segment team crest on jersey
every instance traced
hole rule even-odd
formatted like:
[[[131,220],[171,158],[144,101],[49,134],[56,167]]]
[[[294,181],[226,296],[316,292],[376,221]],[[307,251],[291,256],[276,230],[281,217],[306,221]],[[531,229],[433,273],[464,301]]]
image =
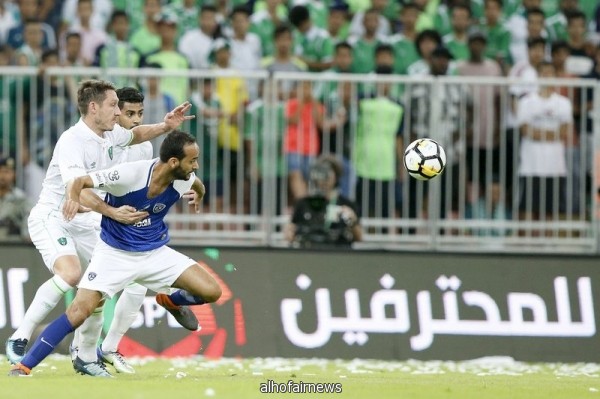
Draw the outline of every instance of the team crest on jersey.
[[[88,273],[88,280],[91,281],[96,278],[97,274],[93,272],[89,272],[91,273]]]
[[[111,173],[108,174],[108,179],[112,181],[116,181],[119,180],[120,176],[119,178],[118,170],[117,172],[116,170]]]
[[[108,154],[111,160],[113,159],[113,147],[111,147],[113,146],[109,147],[108,152]]]
[[[61,237],[57,240],[60,245],[65,246],[67,243],[67,238],[65,237]]]
[[[153,213],[158,213],[165,209],[166,205],[161,203],[158,203],[154,205],[153,209]]]

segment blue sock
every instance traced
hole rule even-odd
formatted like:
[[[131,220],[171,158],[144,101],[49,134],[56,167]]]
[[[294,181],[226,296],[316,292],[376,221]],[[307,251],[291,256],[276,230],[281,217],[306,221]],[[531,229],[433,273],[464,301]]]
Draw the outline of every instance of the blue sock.
[[[204,299],[198,296],[191,295],[190,293],[184,290],[177,290],[177,291],[168,296],[175,305],[199,305],[207,303]]]
[[[31,349],[26,355],[21,362],[27,368],[32,369],[45,359],[64,338],[70,333],[75,330],[67,318],[66,314],[63,314],[47,326],[36,340]]]

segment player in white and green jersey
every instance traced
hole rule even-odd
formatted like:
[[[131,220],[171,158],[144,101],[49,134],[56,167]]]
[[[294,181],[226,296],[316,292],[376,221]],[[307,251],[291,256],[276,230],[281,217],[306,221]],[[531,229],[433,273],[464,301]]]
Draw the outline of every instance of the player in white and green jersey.
[[[17,363],[24,357],[26,346],[35,329],[58,303],[65,293],[74,287],[80,280],[82,268],[90,259],[98,238],[98,220],[94,212],[80,212],[71,223],[66,222],[61,212],[65,199],[65,184],[72,178],[115,165],[121,160],[118,156],[118,148],[147,141],[176,128],[185,120],[191,118],[184,115],[191,108],[187,102],[179,106],[165,116],[164,122],[159,124],[138,126],[131,130],[116,125],[120,112],[117,95],[113,85],[108,82],[91,80],[81,83],[77,96],[81,119],[61,135],[55,147],[38,202],[32,210],[28,220],[30,235],[46,266],[55,275],[40,286],[20,325],[6,343],[6,353],[10,362]],[[102,321],[101,308],[96,310],[81,332],[81,337],[88,337],[86,349],[78,352],[77,371],[89,375],[108,375],[103,365],[98,362],[96,348]],[[85,196],[88,202],[86,206],[121,223],[128,224],[139,222],[147,217],[147,213],[127,207],[114,208],[105,203],[99,196],[89,191]]]

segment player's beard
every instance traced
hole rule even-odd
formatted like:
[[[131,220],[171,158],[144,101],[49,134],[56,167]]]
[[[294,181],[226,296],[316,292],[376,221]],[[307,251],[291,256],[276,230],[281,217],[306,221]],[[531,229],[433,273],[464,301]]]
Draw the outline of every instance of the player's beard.
[[[186,172],[183,168],[179,167],[177,167],[173,172],[174,179],[177,180],[187,180],[191,172]]]

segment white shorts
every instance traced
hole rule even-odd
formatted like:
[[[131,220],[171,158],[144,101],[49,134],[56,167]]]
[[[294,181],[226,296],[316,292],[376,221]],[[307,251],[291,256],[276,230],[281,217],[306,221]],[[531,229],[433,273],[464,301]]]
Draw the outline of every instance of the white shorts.
[[[83,269],[89,264],[94,248],[99,240],[100,227],[97,215],[93,212],[77,214],[75,218],[69,222],[65,221],[61,212],[43,205],[36,205],[32,210],[28,219],[29,233],[33,243],[41,255],[45,264],[52,273],[55,261],[59,257],[67,255],[78,255]]]
[[[138,252],[124,251],[110,246],[100,239],[93,254],[91,263],[83,274],[78,287],[100,292],[111,298],[126,287],[132,281],[140,284],[156,292],[167,292],[179,276],[189,267],[197,264],[194,260],[166,246],[150,251]]]

